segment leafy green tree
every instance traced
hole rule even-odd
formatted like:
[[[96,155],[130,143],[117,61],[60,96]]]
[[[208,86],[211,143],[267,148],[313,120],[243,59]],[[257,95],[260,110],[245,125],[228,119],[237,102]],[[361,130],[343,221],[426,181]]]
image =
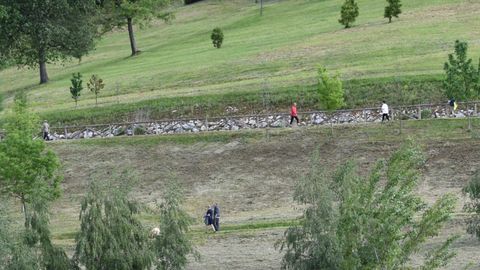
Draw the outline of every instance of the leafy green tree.
[[[211,36],[212,41],[215,48],[221,48],[222,42],[223,44],[224,35],[222,30],[218,27],[217,27],[213,29]]]
[[[318,167],[318,157],[313,159],[311,171],[299,181],[294,194],[295,201],[306,206],[299,225],[288,228],[285,233],[285,239],[277,243],[278,247],[285,252],[282,263],[283,269],[402,269],[409,264],[409,259],[420,250],[420,246],[428,239],[437,235],[442,226],[448,221],[454,209],[456,198],[451,195],[444,195],[428,208],[415,191],[419,177],[419,171],[424,161],[422,153],[412,142],[408,142],[395,153],[391,157],[387,162],[378,162],[369,175],[365,177],[358,174],[355,164],[351,162],[341,166],[332,176]],[[414,269],[436,269],[445,265],[455,255],[450,250],[450,245],[457,237],[451,237],[440,247],[428,253],[423,265]]]
[[[339,20],[340,23],[346,27],[344,28],[350,28],[352,23],[355,22],[356,18],[359,14],[359,10],[358,5],[355,1],[356,0],[345,0],[345,1],[341,8],[341,17]]]
[[[164,201],[160,206],[161,210],[160,219],[160,234],[156,236],[153,248],[156,254],[156,268],[159,270],[169,270],[184,269],[187,263],[187,254],[193,254],[196,258],[200,258],[198,254],[195,250],[192,242],[190,238],[187,234],[190,226],[192,222],[192,218],[181,208],[184,201],[183,191],[175,179],[171,179],[168,183]]]
[[[92,14],[96,14],[96,7],[91,0],[59,0],[55,1],[35,0],[24,1],[8,0],[0,0],[0,5],[7,16],[0,16],[0,54],[2,59],[10,59],[20,66],[27,66],[33,68],[39,67],[40,73],[40,83],[48,82],[47,63],[54,62],[72,57],[80,57],[92,49],[97,29]]]
[[[116,27],[123,27],[126,25],[128,30],[131,48],[132,56],[136,55],[140,52],[137,47],[133,29],[134,19],[141,25],[149,22],[154,18],[160,18],[167,22],[173,19],[173,14],[167,10],[168,8],[174,0],[97,0],[103,11],[101,23],[104,28],[104,32],[107,32]]]
[[[72,74],[71,82],[72,86],[70,87],[70,91],[71,95],[75,102],[75,107],[77,107],[78,100],[80,97],[82,89],[83,91],[82,80],[82,75],[79,73],[75,74]]]
[[[448,98],[454,98],[458,100],[465,100],[478,97],[480,90],[480,59],[479,62],[479,67],[477,70],[473,65],[472,60],[467,57],[468,43],[457,40],[455,43],[455,50],[454,54],[448,54],[448,61],[444,65],[444,69],[446,74],[446,78],[444,82],[445,93]]]
[[[149,246],[148,235],[137,216],[140,212],[141,206],[128,196],[131,189],[131,176],[126,173],[122,173],[114,180],[103,181],[103,185],[99,182],[94,181],[90,183],[88,192],[81,202],[80,223],[81,221],[80,232],[76,238],[76,249],[73,261],[83,265],[88,270],[116,269],[120,270],[139,269],[150,269],[153,261],[153,253]]]
[[[103,81],[99,76],[94,74],[95,75],[92,75],[89,81],[88,83],[87,81],[87,86],[91,92],[93,92],[95,95],[96,101],[96,105],[98,105],[98,95],[105,85]]]
[[[388,18],[389,19],[389,23],[391,23],[392,19],[392,17],[394,17],[398,18],[398,15],[402,13],[401,9],[402,3],[401,5],[401,0],[387,0],[388,4],[389,5],[385,7],[384,18]]]
[[[331,76],[329,75],[327,70],[323,67],[319,67],[318,72],[318,91],[320,102],[325,109],[330,110],[334,110],[340,108],[344,105],[344,91],[342,86],[342,82],[340,79],[338,74]]]
[[[13,114],[8,117],[5,124],[6,138],[0,141],[0,193],[5,194],[21,201],[25,218],[25,226],[29,227],[28,222],[29,212],[27,208],[27,204],[32,202],[34,198],[48,201],[52,201],[60,196],[60,183],[62,179],[59,171],[60,165],[59,161],[55,153],[47,149],[44,140],[34,139],[34,135],[38,133],[38,121],[36,117],[28,111],[26,98],[24,94],[16,95]]]

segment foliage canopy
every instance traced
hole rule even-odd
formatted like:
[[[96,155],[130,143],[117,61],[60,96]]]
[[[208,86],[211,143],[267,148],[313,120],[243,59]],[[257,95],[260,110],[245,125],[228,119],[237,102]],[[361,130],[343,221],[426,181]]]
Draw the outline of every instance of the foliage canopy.
[[[431,237],[436,236],[453,211],[456,199],[451,195],[445,195],[429,207],[414,193],[419,177],[419,169],[425,161],[419,148],[409,142],[391,156],[387,162],[378,162],[369,175],[365,177],[359,175],[354,164],[350,162],[340,167],[333,175],[329,175],[318,166],[318,155],[313,160],[311,171],[299,181],[294,194],[295,201],[306,206],[300,225],[288,228],[285,233],[285,239],[277,244],[285,253],[282,263],[284,269],[396,269],[407,265],[411,255],[418,252],[421,244]],[[451,237],[440,247],[427,254],[424,265],[417,269],[435,269],[445,265],[454,255],[448,248],[456,237]]]
[[[480,59],[479,62],[479,69],[475,68],[472,59],[468,59],[467,53],[468,51],[468,43],[457,40],[455,44],[454,54],[448,54],[448,62],[444,63],[444,68],[446,75],[444,82],[445,94],[449,99],[454,98],[457,100],[466,100],[478,97],[480,93]]]

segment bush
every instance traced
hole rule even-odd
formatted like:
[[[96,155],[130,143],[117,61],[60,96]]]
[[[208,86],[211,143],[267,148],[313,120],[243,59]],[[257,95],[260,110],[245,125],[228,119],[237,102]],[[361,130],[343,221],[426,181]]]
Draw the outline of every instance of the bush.
[[[184,4],[187,5],[192,4],[203,0],[184,0]]]
[[[213,29],[211,36],[211,37],[214,47],[219,49],[221,46],[223,42],[224,36],[223,32],[220,28],[216,27],[218,28]]]
[[[421,118],[424,119],[428,119],[432,117],[432,111],[428,109],[424,109],[426,110],[422,110],[421,113]]]
[[[146,134],[146,129],[142,126],[138,126],[134,128],[134,135],[142,135]]]

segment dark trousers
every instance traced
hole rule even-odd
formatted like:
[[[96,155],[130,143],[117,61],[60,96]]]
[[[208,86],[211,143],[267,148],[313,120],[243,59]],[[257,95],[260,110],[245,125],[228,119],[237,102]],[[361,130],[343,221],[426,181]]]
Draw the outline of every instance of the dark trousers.
[[[296,116],[291,116],[290,122],[290,126],[292,124],[294,119],[295,119],[298,125],[299,122],[299,118]]]
[[[43,132],[43,139],[45,140],[49,140],[48,133],[49,132]]]
[[[213,222],[214,228],[215,226],[215,231],[219,231],[220,227],[219,226],[219,218],[215,218]]]
[[[382,114],[382,122],[386,119],[388,122],[389,120],[389,115],[387,114]]]

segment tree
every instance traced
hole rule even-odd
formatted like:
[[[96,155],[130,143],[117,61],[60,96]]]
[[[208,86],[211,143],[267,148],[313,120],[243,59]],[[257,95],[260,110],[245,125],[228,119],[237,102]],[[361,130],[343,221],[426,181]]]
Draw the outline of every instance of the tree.
[[[223,42],[224,37],[223,32],[219,27],[217,27],[213,29],[211,36],[212,41],[215,48],[221,48],[221,46]]]
[[[72,74],[71,82],[72,86],[70,87],[70,91],[71,95],[75,102],[75,107],[77,107],[78,100],[80,97],[81,91],[83,90],[82,81],[82,75],[79,73],[75,74]]]
[[[147,232],[137,217],[141,209],[140,205],[128,196],[132,185],[132,178],[128,173],[124,172],[116,177],[115,181],[111,180],[100,182],[92,181],[89,186],[88,192],[81,202],[80,223],[80,232],[76,238],[76,250],[73,259],[76,263],[82,264],[88,270],[116,269],[120,270],[137,269],[151,269],[153,254],[149,247],[148,236]]]
[[[389,19],[389,23],[391,23],[392,19],[392,17],[394,17],[398,18],[398,15],[402,13],[401,9],[402,3],[401,5],[401,0],[387,0],[388,4],[389,5],[385,7],[384,18],[388,18]]]
[[[159,270],[168,270],[183,269],[187,262],[187,254],[193,254],[196,258],[200,258],[194,248],[190,238],[187,234],[189,230],[192,220],[182,208],[182,204],[184,200],[183,192],[175,179],[171,179],[168,183],[164,201],[160,206],[161,211],[160,218],[160,234],[156,236],[153,249],[155,250],[156,256],[156,268]]]
[[[133,29],[134,19],[141,24],[148,22],[154,18],[160,18],[167,22],[173,19],[173,14],[167,11],[167,9],[174,0],[98,0],[103,11],[102,17],[103,19],[101,23],[104,28],[104,33],[116,27],[122,27],[126,25],[128,30],[131,49],[131,55],[134,56],[140,52],[137,47]]]
[[[39,259],[39,263],[42,267],[39,269],[52,270],[70,270],[73,265],[71,263],[68,257],[63,249],[54,245],[51,241],[51,234],[49,228],[49,214],[48,210],[49,206],[49,202],[40,196],[34,196],[34,198],[30,204],[32,209],[29,213],[27,221],[28,226],[26,232],[26,244],[34,250],[34,253],[39,253],[42,255]]]
[[[345,0],[345,1],[341,8],[341,17],[338,21],[343,25],[345,25],[345,28],[350,28],[351,24],[351,23],[355,22],[356,18],[359,14],[359,10],[358,5],[355,1],[356,0]]]
[[[79,58],[93,48],[94,40],[97,30],[92,14],[96,14],[96,7],[91,0],[61,0],[55,1],[33,0],[28,1],[0,0],[0,5],[8,16],[0,16],[0,54],[2,59],[10,59],[19,66],[27,66],[33,68],[39,67],[41,84],[48,82],[47,63],[55,62],[72,57]]]
[[[448,221],[455,206],[456,198],[451,195],[444,195],[428,208],[415,191],[419,177],[419,172],[424,160],[420,150],[412,142],[408,142],[385,162],[379,161],[367,177],[357,174],[355,163],[349,162],[342,166],[331,176],[318,166],[318,153],[312,162],[312,170],[298,182],[294,195],[295,201],[306,206],[299,225],[292,226],[285,231],[285,238],[276,244],[285,253],[282,262],[283,269],[402,269],[408,265],[411,255],[417,253],[424,242],[437,234],[444,224]],[[443,266],[454,256],[449,247],[456,237],[451,237],[440,247],[428,253],[422,266],[414,269],[435,269]]]
[[[43,140],[35,139],[32,137],[36,134],[39,125],[36,117],[28,111],[26,97],[24,94],[18,94],[15,99],[13,114],[7,118],[5,126],[6,138],[0,141],[0,193],[8,195],[20,200],[22,205],[25,218],[25,226],[29,228],[28,219],[30,214],[27,208],[27,204],[32,202],[34,199],[39,200],[52,201],[60,196],[60,184],[62,177],[59,172],[60,164],[58,159],[55,153],[47,149]]]
[[[478,97],[480,90],[480,59],[479,62],[479,68],[477,69],[473,66],[472,59],[467,59],[468,43],[457,40],[455,43],[455,50],[454,54],[448,54],[448,62],[444,63],[444,68],[446,75],[443,85],[444,85],[446,95],[449,99],[454,98],[458,100],[463,100]]]
[[[105,84],[103,83],[103,79],[102,79],[97,75],[93,74],[95,75],[92,75],[89,81],[88,83],[87,81],[87,86],[91,92],[93,92],[95,95],[96,101],[96,105],[98,105],[98,95],[103,88],[104,88]]]
[[[334,76],[329,76],[328,71],[323,67],[318,67],[318,88],[319,98],[322,105],[325,109],[330,110],[334,110],[340,108],[344,105],[344,92],[341,81],[338,74]]]
[[[12,228],[12,218],[6,206],[8,205],[7,200],[0,196],[0,228],[2,228],[0,231],[0,270],[12,270],[16,269],[27,270],[34,270],[41,269],[37,257],[34,253],[33,249],[26,245],[24,241],[21,238],[20,233]]]
[[[6,138],[0,142],[0,193],[10,196],[21,201],[24,214],[25,234],[23,241],[19,241],[11,237],[7,238],[0,236],[10,242],[8,249],[10,253],[7,257],[6,269],[52,269],[65,270],[70,269],[70,262],[64,251],[51,243],[49,228],[48,203],[60,195],[60,185],[61,177],[58,171],[60,165],[56,155],[45,147],[43,140],[37,140],[33,138],[37,124],[36,117],[28,111],[25,93],[15,95],[13,114],[8,117],[5,125],[6,133]],[[2,226],[2,231],[9,229]]]
[[[465,204],[464,208],[467,212],[472,214],[467,220],[467,233],[474,235],[480,240],[480,171],[477,171],[468,184],[463,190],[469,197],[469,201]]]

